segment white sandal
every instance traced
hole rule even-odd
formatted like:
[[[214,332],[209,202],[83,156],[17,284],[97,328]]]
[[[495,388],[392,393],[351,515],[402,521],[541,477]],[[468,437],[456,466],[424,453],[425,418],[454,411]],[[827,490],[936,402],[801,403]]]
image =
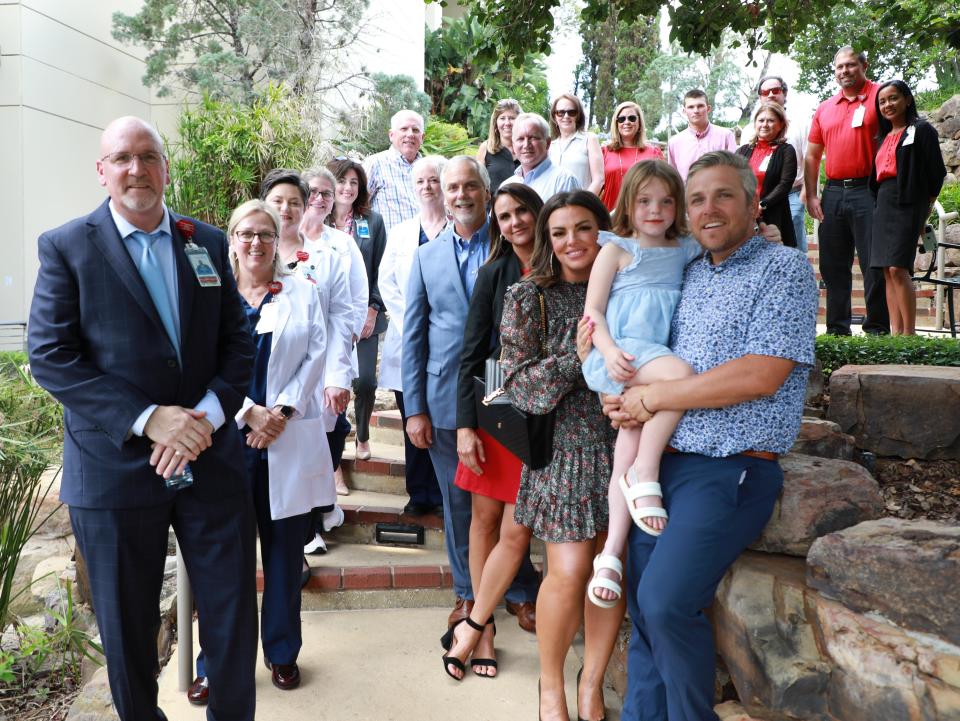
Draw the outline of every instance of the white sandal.
[[[618,479],[618,485],[626,501],[629,512],[634,523],[642,530],[652,536],[660,536],[663,531],[652,527],[642,520],[647,517],[659,517],[667,519],[668,515],[664,508],[650,506],[637,508],[634,503],[637,498],[649,496],[663,496],[661,487],[658,482],[645,482],[641,483],[637,481],[635,469],[632,467]],[[627,481],[628,474],[635,483],[631,486]]]
[[[594,575],[587,587],[587,596],[590,601],[601,608],[612,608],[618,603],[622,595],[621,585],[614,580],[598,575],[599,571],[605,569],[615,572],[622,582],[623,574],[622,562],[616,556],[600,553],[593,560]],[[610,590],[618,596],[612,600],[603,599],[597,596],[594,591],[600,588]]]

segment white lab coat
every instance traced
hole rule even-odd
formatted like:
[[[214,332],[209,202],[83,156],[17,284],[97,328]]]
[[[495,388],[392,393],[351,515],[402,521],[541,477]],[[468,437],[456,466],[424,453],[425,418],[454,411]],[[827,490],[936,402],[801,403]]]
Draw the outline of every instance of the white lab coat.
[[[380,263],[378,286],[389,317],[389,324],[385,333],[382,347],[379,386],[386,389],[402,391],[401,357],[404,315],[406,306],[405,295],[414,255],[419,245],[421,219],[419,214],[396,225],[389,231],[384,253]]]
[[[298,263],[295,272],[315,284],[320,303],[325,313],[327,345],[323,386],[349,389],[357,373],[355,365],[352,336],[355,323],[355,314],[351,299],[349,283],[339,254],[327,245],[317,243],[304,239],[304,250],[307,254],[307,259]],[[333,431],[337,416],[331,409],[323,407],[325,432]]]
[[[268,449],[269,488],[271,519],[276,520],[306,513],[313,508],[333,504],[336,498],[331,457],[326,441],[323,414],[323,386],[327,345],[326,319],[320,298],[311,283],[298,276],[282,276],[283,288],[274,301],[278,306],[276,324],[272,332],[271,353],[267,369],[266,407],[289,406],[295,409],[281,434]],[[234,420],[241,429],[245,424],[244,415],[255,403],[246,397]]]

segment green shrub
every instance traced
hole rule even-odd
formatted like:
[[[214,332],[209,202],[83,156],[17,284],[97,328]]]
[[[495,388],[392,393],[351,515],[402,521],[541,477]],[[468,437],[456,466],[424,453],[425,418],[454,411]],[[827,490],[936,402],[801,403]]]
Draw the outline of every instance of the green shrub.
[[[946,213],[960,211],[960,182],[954,182],[943,186],[938,198]]]
[[[935,338],[920,336],[843,336],[821,335],[816,338],[816,356],[820,362],[827,377],[835,370],[845,365],[871,365],[904,364],[915,365],[960,366],[960,342],[950,338]]]
[[[309,166],[314,159],[316,131],[307,124],[303,103],[281,87],[270,86],[248,106],[206,98],[197,106],[184,109],[178,121],[178,140],[168,143],[172,183],[167,192],[167,200],[170,207],[180,213],[194,217],[224,229],[232,210],[246,200],[257,197],[261,180],[270,169],[284,167],[299,170]]]
[[[466,128],[461,125],[447,122],[432,115],[428,121],[424,136],[422,151],[424,155],[438,154],[448,158],[466,153],[471,144],[471,139]]]
[[[375,73],[371,76],[372,88],[361,93],[361,101],[356,104],[357,109],[363,107],[363,117],[358,117],[359,113],[355,108],[339,113],[338,120],[342,130],[336,146],[344,151],[364,156],[387,149],[391,144],[388,136],[392,116],[400,109],[411,109],[426,117],[430,108],[430,99],[409,75],[388,75],[381,73]]]
[[[955,94],[960,93],[960,84],[949,84],[942,87],[932,90],[914,93],[916,106],[919,111],[926,112],[931,112],[938,109],[942,104],[948,100]]]
[[[0,628],[5,627],[10,603],[13,597],[13,580],[22,549],[47,517],[40,517],[41,506],[51,485],[43,483],[42,476],[58,459],[62,442],[62,414],[59,404],[33,380],[24,364],[26,360],[23,353],[1,353],[0,358]]]

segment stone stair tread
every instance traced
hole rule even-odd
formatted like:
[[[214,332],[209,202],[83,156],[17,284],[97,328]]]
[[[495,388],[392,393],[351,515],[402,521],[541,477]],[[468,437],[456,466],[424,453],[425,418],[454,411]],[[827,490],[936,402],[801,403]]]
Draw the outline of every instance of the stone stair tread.
[[[371,452],[371,458],[367,461],[385,461],[393,463],[399,462],[403,462],[405,459],[403,446],[371,440],[369,443]],[[347,461],[356,462],[356,450],[354,442],[348,442],[345,446],[342,459]]]
[[[324,555],[315,555],[307,556],[308,562],[312,569],[371,567],[380,566],[447,566],[447,557],[444,549],[433,549],[420,546],[389,546],[385,545],[345,543],[334,540],[327,540],[328,553]]]

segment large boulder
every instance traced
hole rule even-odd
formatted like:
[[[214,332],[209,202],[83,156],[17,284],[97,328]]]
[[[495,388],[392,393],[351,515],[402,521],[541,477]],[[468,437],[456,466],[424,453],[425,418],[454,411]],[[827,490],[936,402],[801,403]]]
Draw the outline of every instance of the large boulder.
[[[839,425],[835,422],[817,418],[803,417],[800,432],[790,452],[814,456],[851,461],[853,460],[855,446],[853,437],[842,432]]]
[[[831,717],[844,721],[955,721],[960,718],[960,648],[924,634],[912,633],[873,615],[860,615],[835,602],[814,594],[815,610],[814,619],[818,642],[833,669],[825,694]]]
[[[877,483],[863,467],[851,462],[791,453],[783,457],[780,462],[784,473],[784,485],[769,522],[760,536],[749,548],[772,553],[783,553],[798,556],[805,556],[813,542],[819,537],[881,516],[884,510],[883,500]]]
[[[885,518],[866,522],[823,537],[814,542],[808,553],[808,584],[857,612],[876,612],[907,629],[933,634],[953,644],[960,644],[960,526],[931,521]]]
[[[803,719],[807,721],[826,721],[833,718],[828,714],[826,692],[830,678],[831,669],[818,650],[808,608],[812,605],[804,578],[804,562],[799,559],[748,552],[739,558],[725,576],[718,588],[712,610],[717,649],[724,661],[743,704],[751,715],[773,718]]]
[[[960,368],[952,367],[899,365],[868,366],[848,365],[834,371],[830,379],[830,402],[827,418],[840,426],[841,431],[854,435],[857,447],[884,456],[924,459],[960,459]]]

